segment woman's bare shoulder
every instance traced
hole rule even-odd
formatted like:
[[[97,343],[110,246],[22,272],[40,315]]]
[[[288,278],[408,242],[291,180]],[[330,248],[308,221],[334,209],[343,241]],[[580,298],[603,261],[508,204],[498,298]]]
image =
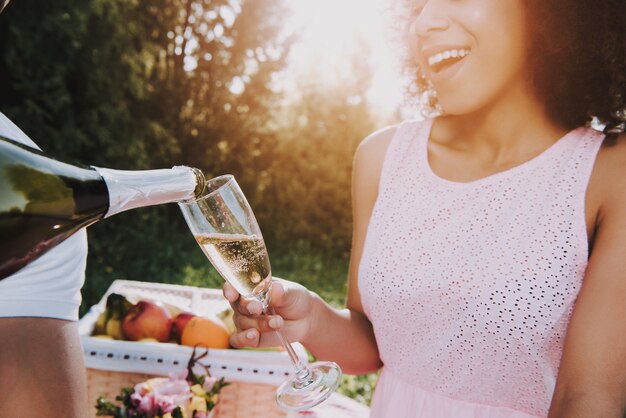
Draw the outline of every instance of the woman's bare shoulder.
[[[389,143],[395,134],[397,130],[399,125],[390,125],[377,130],[370,134],[362,140],[359,146],[359,150],[360,149],[364,148],[369,150],[375,148],[386,147]]]
[[[598,154],[594,171],[595,183],[599,191],[599,197],[603,203],[609,203],[617,199],[626,203],[626,134],[623,134],[614,139],[606,139],[603,144]]]
[[[361,141],[355,155],[355,162],[362,163],[367,165],[376,164],[382,164],[385,155],[390,142],[397,130],[398,125],[391,125],[378,130],[370,134]]]

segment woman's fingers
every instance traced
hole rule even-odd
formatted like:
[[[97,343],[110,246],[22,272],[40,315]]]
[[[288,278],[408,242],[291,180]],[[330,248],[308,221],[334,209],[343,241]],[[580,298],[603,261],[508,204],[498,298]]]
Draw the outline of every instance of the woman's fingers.
[[[276,335],[276,333],[265,333],[260,335],[257,329],[253,328],[234,333],[230,337],[230,345],[236,348],[253,347],[277,347],[281,345],[280,341]]]
[[[255,299],[246,299],[241,296],[232,285],[225,281],[223,288],[223,293],[224,297],[228,300],[235,311],[245,315],[259,315],[263,312],[263,307],[261,302]]]
[[[231,305],[235,311],[243,315],[250,315],[255,316],[263,314],[263,306],[261,302],[255,299],[246,299],[240,296],[235,303],[231,303]]]
[[[228,300],[235,311],[245,315],[259,315],[263,313],[263,306],[261,302],[254,298],[245,298],[241,296],[233,286],[225,282],[223,289],[223,295]],[[272,287],[268,296],[270,305],[279,311],[282,308],[290,308],[291,306],[298,297],[297,293],[294,288],[290,293],[285,286],[283,279],[273,278]]]
[[[265,315],[252,317],[235,313],[233,320],[238,330],[246,330],[252,328],[256,329],[263,333],[279,330],[283,326],[284,322],[283,318],[277,315]]]
[[[230,303],[234,311],[233,320],[238,331],[231,336],[231,344],[235,347],[267,347],[280,345],[280,340],[273,331],[284,330],[288,337],[298,340],[306,330],[306,323],[301,320],[310,312],[311,298],[310,293],[302,286],[274,277],[271,291],[268,295],[270,307],[264,315],[262,303],[255,299],[248,299],[241,296],[234,287],[227,283],[223,286],[223,294]]]
[[[282,279],[273,278],[272,285],[269,296],[270,305],[276,308],[282,306],[284,302],[285,288],[282,282]]]
[[[223,289],[223,294],[224,296],[231,304],[236,302],[240,295],[239,294],[234,287],[227,282],[224,282]]]
[[[261,346],[263,347],[276,346],[280,344],[280,340],[270,331],[275,331],[279,330],[283,327],[284,321],[282,317],[275,315],[271,316],[251,317],[238,314],[235,314],[234,321],[239,331],[234,333],[230,337],[230,344],[234,347],[238,348],[247,347],[256,347]]]
[[[283,280],[284,279],[274,278],[272,291],[271,295],[270,304],[278,314],[289,320],[300,320],[306,318],[310,313],[312,300],[311,293],[304,287],[296,283]]]
[[[251,347],[257,347],[259,343],[259,333],[257,329],[251,328],[251,329],[240,331],[242,332],[236,332],[231,335],[229,339],[231,346],[236,348]]]

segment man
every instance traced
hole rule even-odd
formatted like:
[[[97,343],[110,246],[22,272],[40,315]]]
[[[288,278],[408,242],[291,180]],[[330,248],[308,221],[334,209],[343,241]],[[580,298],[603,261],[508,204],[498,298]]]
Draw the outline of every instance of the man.
[[[86,389],[86,375],[82,350],[76,324],[81,297],[80,290],[84,281],[87,250],[86,230],[82,230],[14,274],[0,281],[0,378],[0,417],[38,418],[59,417],[83,418],[89,416]],[[0,135],[36,148],[36,143],[0,112]],[[0,14],[5,8],[10,0],[0,0]]]

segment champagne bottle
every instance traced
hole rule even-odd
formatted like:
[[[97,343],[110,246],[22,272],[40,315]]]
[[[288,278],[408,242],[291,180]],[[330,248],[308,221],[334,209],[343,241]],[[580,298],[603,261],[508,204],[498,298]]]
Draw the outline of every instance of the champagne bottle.
[[[0,280],[16,272],[82,228],[120,212],[135,208],[185,200],[201,194],[206,181],[200,170],[183,166],[177,166],[170,169],[135,171],[115,170],[95,167],[83,168],[55,160],[37,150],[0,136]]]

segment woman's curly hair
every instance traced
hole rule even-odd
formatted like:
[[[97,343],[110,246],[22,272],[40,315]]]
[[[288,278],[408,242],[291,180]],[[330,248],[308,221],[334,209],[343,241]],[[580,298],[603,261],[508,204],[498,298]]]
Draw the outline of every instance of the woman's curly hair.
[[[623,130],[626,118],[626,7],[623,0],[522,0],[527,14],[529,50],[527,63],[530,81],[536,95],[545,105],[550,117],[565,128],[570,129],[590,123],[593,119],[606,126],[605,132]],[[427,80],[421,74],[419,67],[409,52],[405,60],[405,68],[413,82],[410,95],[420,97],[420,106],[425,106],[427,111],[436,110],[436,101]],[[412,2],[406,0],[405,5]]]

